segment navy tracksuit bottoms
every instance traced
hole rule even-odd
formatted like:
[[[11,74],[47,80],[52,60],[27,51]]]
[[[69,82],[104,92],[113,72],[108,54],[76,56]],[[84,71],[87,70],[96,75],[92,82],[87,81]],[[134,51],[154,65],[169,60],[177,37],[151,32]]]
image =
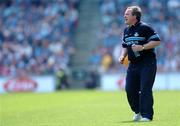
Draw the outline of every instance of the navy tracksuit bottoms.
[[[149,59],[143,60],[137,63],[130,63],[127,71],[126,82],[126,87],[125,87],[129,104],[133,112],[134,111],[136,113],[141,113],[141,116],[144,117],[148,118],[152,120],[153,118],[154,111],[153,110],[153,103],[154,103],[153,99],[153,95],[152,90],[155,78],[157,66],[156,65],[156,60],[154,57],[153,59]]]

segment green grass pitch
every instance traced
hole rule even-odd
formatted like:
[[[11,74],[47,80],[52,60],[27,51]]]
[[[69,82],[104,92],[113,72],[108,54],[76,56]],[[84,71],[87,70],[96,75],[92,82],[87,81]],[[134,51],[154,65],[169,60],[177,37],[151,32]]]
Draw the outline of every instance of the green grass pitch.
[[[154,94],[155,102],[154,107],[155,113],[153,122],[131,122],[133,114],[130,109],[127,102],[126,95],[124,91],[114,92],[90,91],[84,91],[62,91],[54,93],[20,93],[0,94],[0,126],[138,126],[176,126],[180,126],[180,91],[155,91]]]

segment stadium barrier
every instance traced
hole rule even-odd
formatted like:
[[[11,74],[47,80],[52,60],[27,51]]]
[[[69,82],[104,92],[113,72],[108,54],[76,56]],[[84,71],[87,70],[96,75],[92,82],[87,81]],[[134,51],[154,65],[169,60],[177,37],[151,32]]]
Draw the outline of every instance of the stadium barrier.
[[[36,76],[34,77],[28,77],[18,78],[20,77],[9,78],[1,77],[0,80],[0,93],[13,92],[51,92],[55,91],[55,80],[54,76]]]
[[[153,90],[180,90],[180,73],[158,73],[156,77],[155,82],[153,88]],[[124,90],[125,84],[125,76],[127,75],[123,74],[106,74],[102,76],[101,79],[100,89],[104,91],[114,91],[119,90],[121,90],[119,89]]]
[[[55,90],[56,85],[56,81],[54,76],[33,76],[35,77],[21,78],[9,78],[1,77],[0,80],[0,93],[13,92],[54,92]],[[160,73],[156,75],[155,83],[153,89],[156,90],[180,90],[180,83],[179,85],[180,79],[180,73]],[[100,89],[103,91],[113,91],[124,90],[125,84],[125,74],[105,74],[101,76],[100,83]]]

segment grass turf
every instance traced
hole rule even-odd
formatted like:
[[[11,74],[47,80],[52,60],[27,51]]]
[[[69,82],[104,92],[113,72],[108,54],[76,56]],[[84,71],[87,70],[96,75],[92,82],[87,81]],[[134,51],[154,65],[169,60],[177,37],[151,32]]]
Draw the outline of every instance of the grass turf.
[[[125,92],[122,91],[116,92],[86,91],[59,91],[61,92],[43,94],[33,93],[13,93],[0,95],[0,126],[137,126],[135,125],[142,126],[146,125],[149,126],[176,126],[180,125],[180,119],[179,121],[180,113],[180,101],[179,99],[180,95],[180,91],[155,91],[154,94],[155,102],[154,107],[155,111],[154,120],[151,122],[131,122],[133,113],[132,113],[128,105]]]

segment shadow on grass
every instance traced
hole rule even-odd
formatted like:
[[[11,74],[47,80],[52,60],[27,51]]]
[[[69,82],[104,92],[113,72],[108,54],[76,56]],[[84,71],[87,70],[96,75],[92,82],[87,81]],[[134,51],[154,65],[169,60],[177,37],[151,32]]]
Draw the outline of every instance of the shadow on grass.
[[[124,121],[119,121],[115,123],[137,123],[137,122],[130,120],[126,120]]]
[[[130,120],[126,120],[128,121],[123,121],[117,123],[135,123],[137,122]]]
[[[136,121],[129,120],[125,121],[117,122],[118,123],[147,123],[149,122],[141,121]],[[151,120],[149,123],[152,122]]]

